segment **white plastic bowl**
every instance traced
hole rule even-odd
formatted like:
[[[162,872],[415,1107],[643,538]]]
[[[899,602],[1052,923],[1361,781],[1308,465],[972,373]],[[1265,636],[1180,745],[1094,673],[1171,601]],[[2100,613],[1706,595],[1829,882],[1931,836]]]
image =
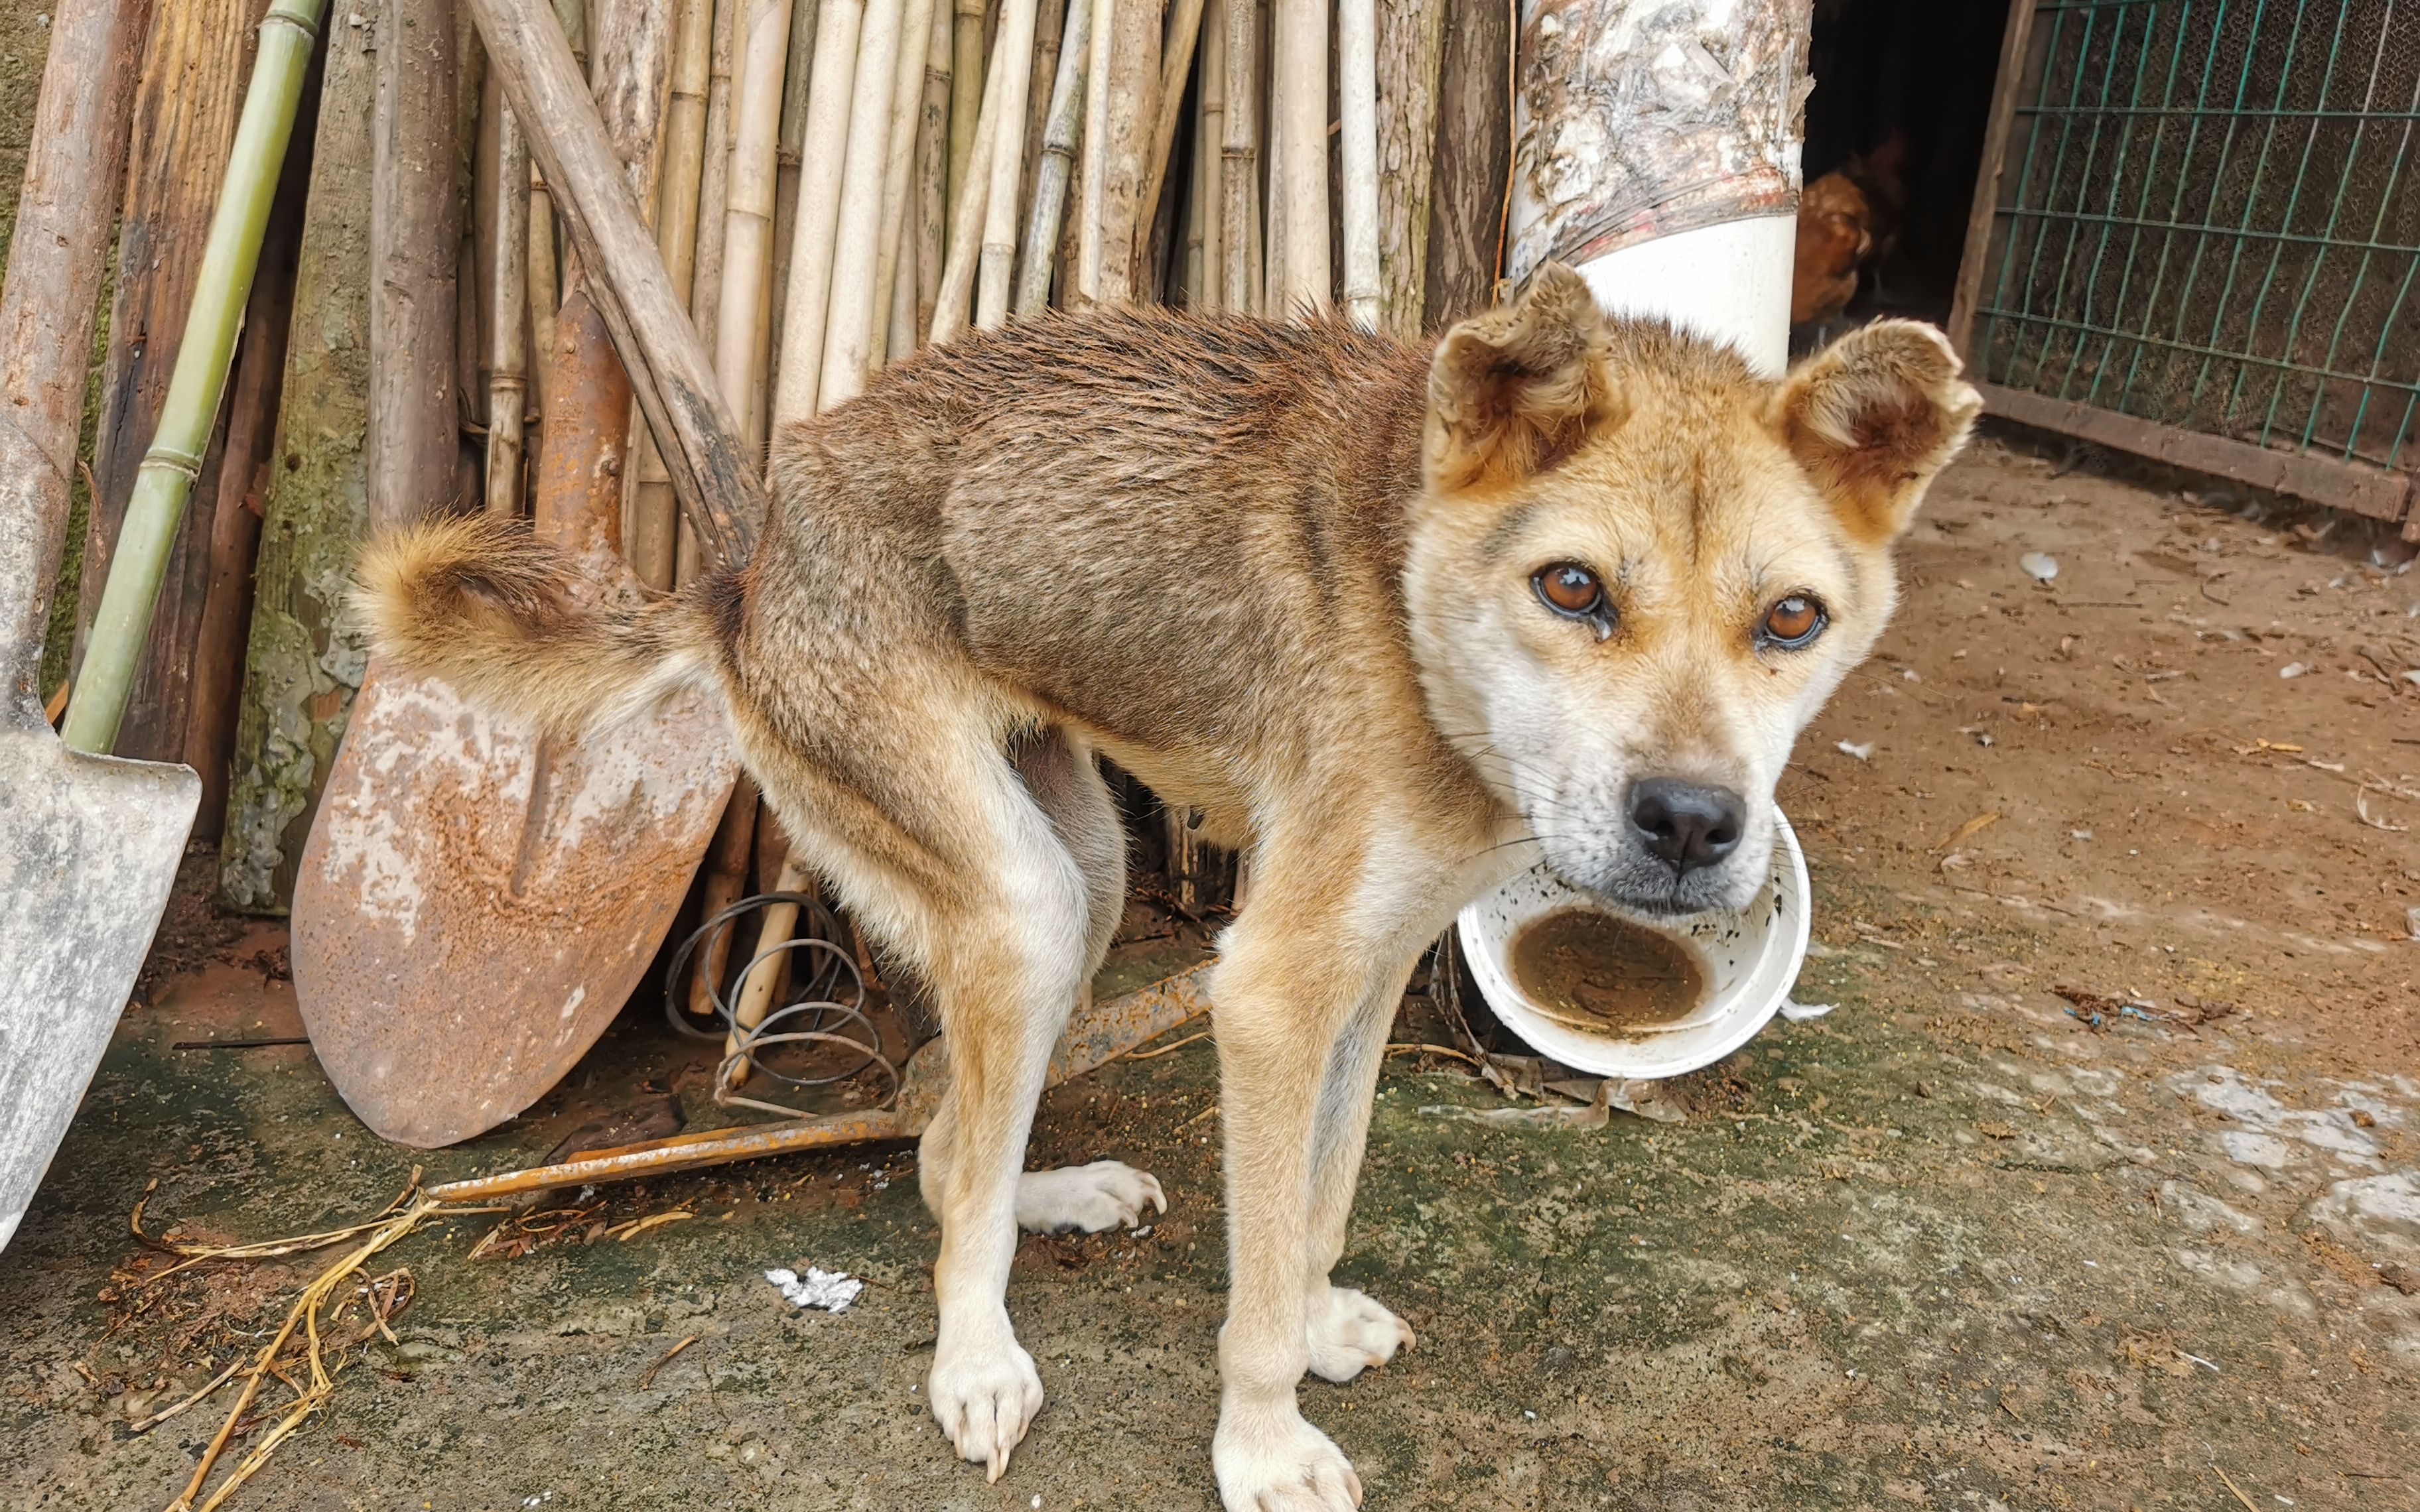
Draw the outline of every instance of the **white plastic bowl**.
[[[1809,938],[1809,884],[1803,856],[1790,823],[1777,812],[1770,879],[1744,910],[1672,918],[1643,916],[1613,908],[1560,881],[1540,864],[1466,906],[1457,919],[1461,946],[1490,1008],[1513,1033],[1552,1060],[1596,1074],[1648,1079],[1679,1075],[1717,1062],[1748,1041],[1783,1006],[1803,964]],[[1682,942],[1708,972],[1712,990],[1698,1008],[1680,1021],[1619,1036],[1586,1034],[1545,1015],[1517,986],[1508,965],[1511,944],[1532,919],[1574,906],[1605,912]]]

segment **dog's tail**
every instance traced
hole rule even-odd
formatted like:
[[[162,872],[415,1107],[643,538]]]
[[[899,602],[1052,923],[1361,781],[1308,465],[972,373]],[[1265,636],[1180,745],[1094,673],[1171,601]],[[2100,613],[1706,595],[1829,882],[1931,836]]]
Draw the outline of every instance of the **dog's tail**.
[[[372,653],[407,671],[439,677],[477,705],[528,717],[549,733],[574,736],[619,723],[687,687],[714,683],[720,662],[718,636],[702,590],[641,604],[598,603],[570,555],[534,537],[526,527],[474,515],[443,518],[384,533],[366,547],[356,568],[355,604],[367,630]]]

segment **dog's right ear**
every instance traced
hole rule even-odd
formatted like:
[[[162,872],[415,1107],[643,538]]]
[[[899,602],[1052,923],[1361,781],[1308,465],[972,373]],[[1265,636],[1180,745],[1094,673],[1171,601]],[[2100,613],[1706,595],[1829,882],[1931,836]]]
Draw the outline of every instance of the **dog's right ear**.
[[[1593,431],[1619,423],[1624,410],[1607,370],[1607,327],[1589,287],[1577,273],[1557,262],[1540,268],[1523,293],[1509,306],[1465,320],[1447,332],[1431,364],[1427,467],[1432,490],[1452,492],[1507,486],[1546,471],[1577,450]]]

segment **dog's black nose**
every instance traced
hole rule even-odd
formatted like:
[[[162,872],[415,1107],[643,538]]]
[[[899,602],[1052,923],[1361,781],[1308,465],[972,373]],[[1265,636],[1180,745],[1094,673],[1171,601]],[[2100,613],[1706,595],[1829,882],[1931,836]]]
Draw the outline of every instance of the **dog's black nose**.
[[[1668,777],[1637,780],[1633,789],[1630,817],[1649,853],[1684,872],[1720,862],[1736,847],[1744,832],[1745,812],[1743,798],[1733,791]]]

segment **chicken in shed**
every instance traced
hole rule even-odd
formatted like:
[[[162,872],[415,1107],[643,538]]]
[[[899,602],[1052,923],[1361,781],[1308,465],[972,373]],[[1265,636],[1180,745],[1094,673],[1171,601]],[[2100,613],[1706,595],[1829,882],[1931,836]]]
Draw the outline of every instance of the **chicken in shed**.
[[[1846,174],[1837,171],[1823,176],[1806,187],[1799,207],[1792,285],[1791,318],[1792,325],[1824,324],[1839,316],[1858,289],[1858,270],[1872,251],[1871,209],[1866,195]]]

